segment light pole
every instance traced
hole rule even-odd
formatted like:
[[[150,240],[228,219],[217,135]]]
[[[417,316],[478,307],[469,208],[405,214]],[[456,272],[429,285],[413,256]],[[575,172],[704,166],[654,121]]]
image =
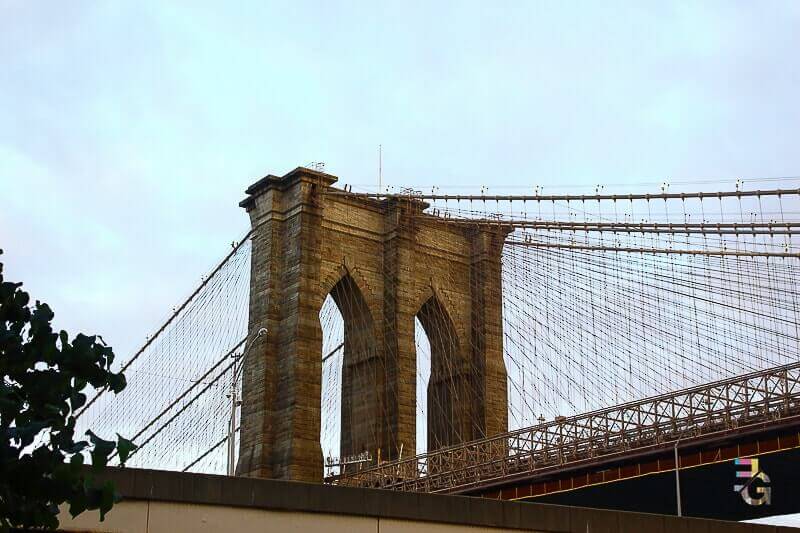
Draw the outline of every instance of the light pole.
[[[676,497],[677,503],[677,516],[682,517],[681,498],[680,482],[679,471],[679,465],[678,446],[681,439],[679,437],[674,446],[675,468]]]
[[[238,405],[237,389],[238,373],[241,367],[239,361],[243,362],[245,357],[258,339],[268,333],[267,328],[260,328],[245,350],[241,356],[232,355],[236,360],[233,367],[232,378],[230,384],[230,388],[231,410],[228,430],[227,473],[230,477],[235,475],[235,451],[236,413],[236,409]]]

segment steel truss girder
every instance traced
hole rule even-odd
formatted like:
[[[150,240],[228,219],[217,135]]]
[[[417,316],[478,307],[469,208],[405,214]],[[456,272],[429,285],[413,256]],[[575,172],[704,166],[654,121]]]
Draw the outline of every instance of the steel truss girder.
[[[693,440],[721,432],[742,431],[752,427],[800,415],[800,363],[793,363],[649,398],[546,423],[489,438],[449,447],[411,458],[387,463],[356,472],[348,472],[327,481],[341,485],[369,487],[416,492],[453,492],[512,478],[565,468],[589,461],[626,455],[675,442]]]

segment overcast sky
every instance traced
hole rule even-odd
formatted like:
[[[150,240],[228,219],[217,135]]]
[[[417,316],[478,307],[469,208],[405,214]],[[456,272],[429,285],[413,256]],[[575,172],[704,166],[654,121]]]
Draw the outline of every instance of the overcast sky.
[[[583,193],[602,183],[620,192],[652,182],[718,179],[712,187],[732,187],[736,178],[800,176],[800,2],[478,2],[346,2],[219,2],[140,0],[133,2],[0,0],[0,246],[7,279],[24,281],[29,292],[53,305],[60,328],[102,334],[125,359],[249,227],[245,214],[237,205],[246,186],[267,173],[279,174],[312,161],[321,161],[345,183],[374,188],[377,144],[383,145],[384,181],[392,185],[465,190],[544,187],[545,191],[568,186]]]
[[[345,183],[375,187],[377,144],[383,144],[385,181],[396,186],[481,188],[582,186],[586,190],[601,182],[625,193],[626,184],[706,178],[770,177],[800,174],[800,30],[800,2],[487,2],[421,3],[237,2],[238,9],[194,2],[43,2],[0,0],[0,239],[7,278],[24,281],[32,295],[52,303],[62,328],[101,333],[126,357],[248,227],[246,215],[237,205],[246,186],[267,172],[279,174],[311,161],[321,161]]]

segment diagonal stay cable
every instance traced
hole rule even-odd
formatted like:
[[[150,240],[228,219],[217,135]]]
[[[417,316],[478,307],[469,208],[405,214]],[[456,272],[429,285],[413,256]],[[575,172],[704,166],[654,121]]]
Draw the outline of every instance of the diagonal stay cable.
[[[142,449],[153,439],[190,406],[222,377],[238,362],[234,359],[222,371],[215,379],[208,383],[190,400],[146,439],[146,440],[130,453],[129,458]],[[116,456],[116,452],[110,457],[112,458]],[[152,425],[152,423],[147,425],[148,427]]]
[[[234,357],[229,365],[226,366],[221,372],[190,400],[162,425],[131,453],[129,457],[139,451],[198,399],[204,393],[232,369],[236,372],[236,366],[243,361],[250,351],[255,345],[256,341],[268,333],[265,328],[261,328],[252,338],[241,357]],[[152,420],[138,433],[131,440],[139,437],[145,430],[151,426],[183,398],[199,383],[212,372],[217,368],[240,347],[248,340],[246,336],[229,351],[193,385],[191,386],[177,398],[164,410]],[[113,458],[117,452],[111,456]]]
[[[220,440],[193,461],[188,465],[181,470],[181,472],[186,472],[194,466],[228,440],[228,434]],[[238,432],[240,430],[240,426],[234,430]]]
[[[200,384],[226,360],[237,350],[244,344],[247,339],[246,337],[242,339],[218,361],[177,397],[166,407],[130,439],[134,441],[159,420],[191,392],[194,388]],[[207,383],[205,388],[175,415],[179,414],[198,397],[217,381],[229,369],[231,365],[229,365],[213,380]],[[137,448],[140,449],[155,436],[156,432],[147,439],[143,444]],[[176,417],[172,417],[165,425],[172,421]],[[166,426],[162,426],[159,430],[160,431]]]
[[[121,368],[119,372],[124,372],[145,351],[188,305],[238,251],[245,242],[249,239],[253,232],[252,228],[216,266],[211,272],[189,296],[170,316],[162,325]],[[85,404],[74,416],[76,420],[108,390],[106,386],[96,393],[94,397]]]

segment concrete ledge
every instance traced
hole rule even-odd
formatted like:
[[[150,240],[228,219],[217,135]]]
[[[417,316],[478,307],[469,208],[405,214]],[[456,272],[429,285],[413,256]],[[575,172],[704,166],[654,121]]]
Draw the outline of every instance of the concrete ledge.
[[[457,496],[405,493],[372,489],[350,488],[307,483],[138,469],[107,468],[98,477],[113,481],[125,500],[141,500],[307,513],[317,513],[483,527],[551,532],[599,533],[606,532],[728,532],[769,533],[796,531],[800,529],[720,521],[579,508],[544,504],[514,502]]]

